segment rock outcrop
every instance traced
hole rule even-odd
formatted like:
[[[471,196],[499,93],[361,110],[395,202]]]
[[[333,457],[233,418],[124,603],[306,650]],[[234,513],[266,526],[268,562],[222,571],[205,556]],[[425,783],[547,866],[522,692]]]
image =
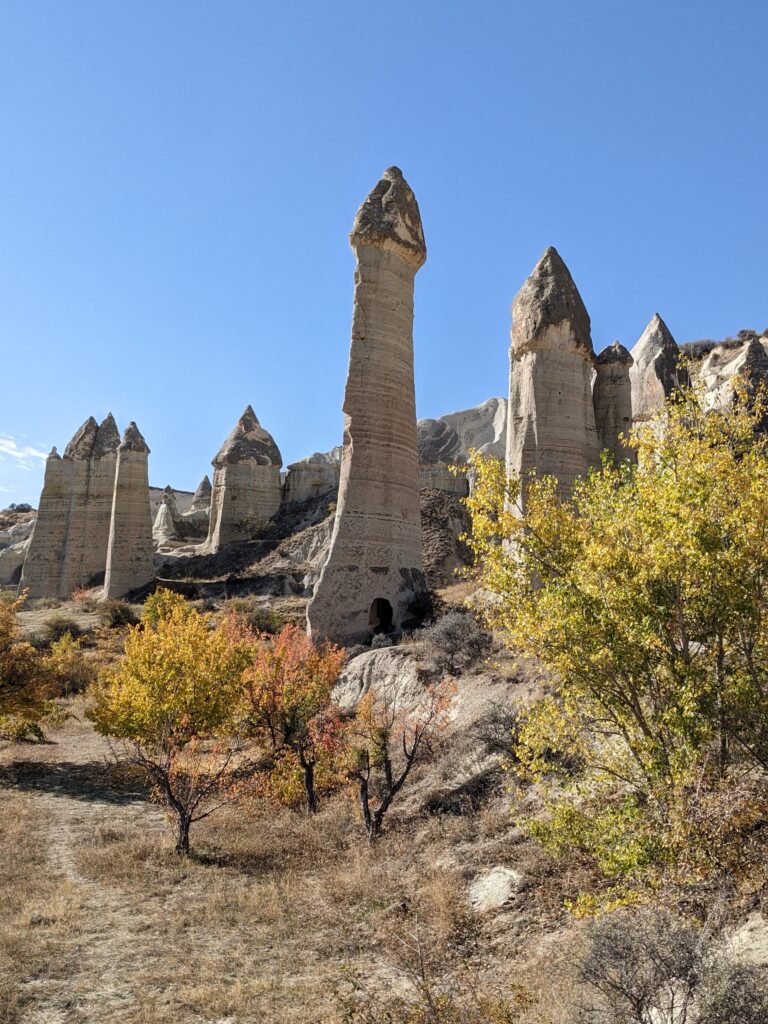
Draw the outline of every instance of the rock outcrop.
[[[152,521],[149,496],[148,467],[149,448],[135,423],[131,422],[125,430],[118,452],[110,526],[106,572],[103,593],[103,599],[120,598],[151,583],[154,577],[153,556]]]
[[[598,354],[595,366],[596,374],[593,386],[593,396],[596,427],[600,451],[608,450],[616,461],[625,460],[634,461],[636,452],[626,443],[633,423],[630,372],[633,360],[628,350],[617,341]]]
[[[248,538],[247,521],[268,521],[279,509],[282,496],[280,474],[282,459],[280,452],[272,437],[260,424],[250,404],[241,416],[212,463],[215,471],[211,499],[210,523],[207,544],[208,551],[214,553],[227,543]]]
[[[80,587],[102,581],[106,568],[110,523],[120,436],[118,427],[110,412],[98,428],[90,458],[87,495],[85,505],[85,544],[79,573]]]
[[[690,382],[688,372],[679,366],[680,351],[669,329],[657,312],[631,351],[633,362],[630,372],[633,419],[635,423],[647,422],[662,408],[666,400],[678,389],[689,386]]]
[[[584,474],[598,461],[598,447],[591,387],[594,359],[589,315],[568,269],[556,250],[550,246],[545,252],[515,298],[512,309],[509,404],[507,440],[507,471],[524,479],[533,470],[538,476],[551,475],[558,479],[561,498],[569,497],[574,480]]]
[[[356,258],[354,305],[349,367],[344,398],[345,427],[339,494],[330,551],[308,608],[308,624],[311,635],[349,643],[368,638],[372,633],[397,631],[416,619],[427,602],[422,556],[412,334],[414,276],[426,260],[426,247],[416,198],[398,168],[390,167],[359,209],[350,238]]]
[[[768,386],[768,355],[759,338],[755,336],[736,348],[726,348],[722,346],[713,349],[706,357],[695,375],[697,382],[701,385],[705,406],[712,409],[725,408],[733,403],[735,393],[733,384],[740,378],[746,385],[746,399],[752,398],[761,386]]]
[[[324,494],[329,494],[329,500],[333,500],[338,489],[341,467],[342,448],[340,446],[326,453],[317,453],[289,465],[283,488],[283,498],[286,503],[306,501]]]

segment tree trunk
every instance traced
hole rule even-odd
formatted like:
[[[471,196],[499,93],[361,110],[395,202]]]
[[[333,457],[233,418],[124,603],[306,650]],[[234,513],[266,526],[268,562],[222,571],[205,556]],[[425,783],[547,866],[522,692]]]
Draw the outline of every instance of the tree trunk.
[[[190,831],[191,820],[185,815],[179,815],[177,835],[177,841],[175,849],[178,854],[182,856],[188,856],[190,851],[189,831]]]
[[[304,775],[304,784],[306,796],[306,806],[309,814],[314,814],[317,810],[317,803],[314,785],[314,763],[301,758]]]

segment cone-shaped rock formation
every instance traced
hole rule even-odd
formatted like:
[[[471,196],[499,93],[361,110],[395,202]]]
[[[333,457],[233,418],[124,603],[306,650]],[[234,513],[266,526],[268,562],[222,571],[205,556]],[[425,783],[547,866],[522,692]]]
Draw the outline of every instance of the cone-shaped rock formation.
[[[208,511],[210,507],[212,488],[208,475],[205,475],[199,484],[194,494],[189,507],[189,512]]]
[[[149,448],[135,423],[131,422],[125,430],[118,452],[110,527],[106,573],[103,594],[104,599],[119,598],[152,582],[154,577],[152,528],[148,476],[148,462]]]
[[[634,422],[644,422],[652,418],[663,406],[667,398],[676,390],[690,385],[687,371],[679,366],[680,351],[669,329],[659,314],[655,314],[631,351],[634,362],[630,370],[633,418]]]
[[[628,350],[617,341],[600,352],[595,364],[596,374],[593,387],[593,395],[596,426],[600,450],[607,450],[618,460],[634,461],[635,452],[627,443],[632,424],[631,384],[629,375],[633,360]]]
[[[247,520],[268,520],[279,510],[281,499],[280,468],[282,464],[281,454],[271,435],[261,426],[250,404],[241,416],[212,463],[215,471],[210,504],[210,522],[207,545],[208,551],[217,552],[224,544],[248,538]]]
[[[389,168],[358,211],[350,238],[356,258],[354,304],[349,367],[344,398],[345,428],[338,502],[330,550],[308,609],[308,624],[311,635],[352,643],[378,632],[388,632],[407,626],[428,603],[423,576],[412,337],[414,276],[427,257],[417,200],[398,168]]]
[[[585,474],[599,457],[591,386],[594,358],[589,315],[568,269],[556,250],[550,246],[545,252],[515,298],[512,309],[509,404],[507,432],[507,472],[524,477],[534,469],[539,476],[552,475],[559,481],[561,496],[567,497],[576,478]]]

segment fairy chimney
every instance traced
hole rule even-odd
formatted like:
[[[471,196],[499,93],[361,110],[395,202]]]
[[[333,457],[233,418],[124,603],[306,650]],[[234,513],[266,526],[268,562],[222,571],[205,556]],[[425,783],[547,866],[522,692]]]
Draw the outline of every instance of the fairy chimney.
[[[630,369],[633,363],[632,357],[627,349],[616,340],[598,355],[595,365],[596,374],[593,386],[593,397],[597,435],[600,450],[609,452],[616,461],[634,461],[635,452],[627,443],[632,424],[632,411]]]
[[[148,477],[148,447],[135,423],[131,422],[125,430],[118,452],[111,516],[105,582],[102,596],[105,600],[122,597],[151,583],[154,578],[152,524]]]
[[[345,427],[338,501],[329,553],[307,610],[310,635],[350,644],[370,637],[372,633],[396,631],[410,624],[427,603],[426,583],[423,575],[412,336],[414,276],[427,257],[418,204],[399,168],[390,167],[359,209],[349,238],[356,257],[354,302],[349,365],[344,400]]]
[[[663,406],[666,400],[677,391],[688,386],[690,382],[688,372],[679,365],[680,351],[669,329],[659,314],[655,313],[645,330],[630,352],[634,362],[630,369],[631,397],[634,423],[649,421]]]
[[[250,404],[243,413],[213,461],[214,475],[210,507],[210,524],[206,548],[211,552],[216,552],[227,543],[247,539],[249,530],[248,522],[268,521],[278,511],[281,501],[280,468],[282,464],[281,454],[271,435],[261,426]]]
[[[551,475],[557,479],[561,498],[570,496],[573,483],[598,462],[598,446],[591,386],[594,360],[589,315],[568,269],[555,249],[551,246],[545,252],[515,298],[512,309],[509,402],[507,437],[507,472],[524,479],[534,470],[538,476]]]

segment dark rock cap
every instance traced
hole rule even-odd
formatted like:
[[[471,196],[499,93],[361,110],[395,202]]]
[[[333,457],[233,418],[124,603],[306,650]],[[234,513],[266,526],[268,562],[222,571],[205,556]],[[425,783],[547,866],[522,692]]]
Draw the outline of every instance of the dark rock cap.
[[[424,419],[417,422],[417,443],[418,455],[420,463],[428,465],[455,462],[457,454],[461,451],[461,440],[455,429],[444,422],[436,419]]]
[[[149,454],[150,450],[145,440],[134,421],[131,421],[125,430],[119,449],[122,452],[130,451]]]
[[[596,359],[596,366],[604,366],[614,364],[624,365],[628,367],[633,365],[634,361],[629,351],[616,340],[600,352]]]
[[[99,426],[96,436],[92,453],[94,457],[100,457],[104,455],[116,452],[120,445],[120,436],[118,428],[113,416],[110,411]]]
[[[61,456],[59,454],[56,446],[53,446],[48,456],[48,460],[61,460]]]
[[[425,262],[427,253],[418,203],[413,192],[405,180],[399,168],[393,166],[384,171],[381,179],[358,210],[350,237],[350,242],[353,247],[363,244],[394,248],[418,269]]]
[[[216,468],[247,462],[253,462],[259,465],[282,467],[282,458],[279,450],[271,435],[261,426],[250,404],[246,408],[211,464]]]
[[[78,429],[66,447],[64,453],[64,457],[76,460],[82,460],[91,458],[98,431],[98,424],[94,417],[90,416]]]
[[[554,247],[548,247],[514,299],[512,310],[512,348],[515,353],[536,349],[538,340],[548,327],[568,322],[570,326],[570,347],[583,350],[586,357],[593,358],[590,317],[571,275],[566,265]]]

